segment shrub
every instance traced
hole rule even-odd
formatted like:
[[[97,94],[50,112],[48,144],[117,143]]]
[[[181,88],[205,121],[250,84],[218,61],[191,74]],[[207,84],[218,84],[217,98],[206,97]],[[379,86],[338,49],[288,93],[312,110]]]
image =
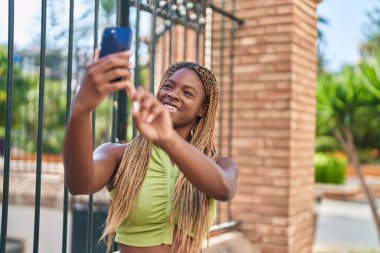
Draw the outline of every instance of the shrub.
[[[365,164],[370,162],[372,160],[371,155],[371,149],[367,148],[368,149],[363,149],[357,150],[357,154],[360,161],[360,162]]]
[[[345,157],[331,154],[317,153],[314,158],[315,172],[315,182],[322,183],[343,184],[345,181],[345,169],[347,164],[347,160]]]
[[[364,149],[361,149],[357,150],[357,152],[360,162],[364,164],[379,164],[380,162],[379,150],[375,148],[368,148]]]
[[[316,137],[316,141],[315,148],[316,152],[332,152],[336,151],[341,150],[341,148],[339,144],[334,137],[325,135],[321,135],[323,136],[318,136]]]

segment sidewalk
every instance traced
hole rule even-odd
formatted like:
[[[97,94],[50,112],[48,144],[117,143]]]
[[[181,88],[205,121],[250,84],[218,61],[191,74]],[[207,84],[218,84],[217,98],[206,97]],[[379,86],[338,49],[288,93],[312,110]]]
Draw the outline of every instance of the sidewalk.
[[[380,246],[377,237],[376,229],[368,203],[340,201],[338,200],[322,199],[321,203],[317,206],[318,214],[316,222],[316,231],[313,253],[380,253]]]

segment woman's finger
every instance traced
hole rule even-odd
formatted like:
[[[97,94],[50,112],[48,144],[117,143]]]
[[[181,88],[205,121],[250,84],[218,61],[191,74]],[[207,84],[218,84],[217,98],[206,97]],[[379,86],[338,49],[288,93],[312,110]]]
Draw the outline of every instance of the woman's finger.
[[[141,87],[138,87],[135,91],[133,96],[131,97],[132,101],[132,114],[135,116],[137,116],[139,113],[141,106],[142,100],[144,96],[145,92]]]
[[[138,87],[136,90],[135,95],[133,98],[133,100],[139,102],[141,104],[142,101],[145,95],[145,91],[142,87]]]
[[[114,69],[109,71],[104,74],[101,78],[102,78],[102,82],[110,83],[111,82],[114,80],[119,79],[129,80],[131,75],[129,69],[123,68],[116,68]]]
[[[131,102],[135,94],[135,88],[131,82],[129,81],[125,88],[125,90],[128,96],[129,96],[131,100]]]
[[[96,48],[94,52],[93,59],[92,63],[93,62],[95,62],[99,59],[100,49],[99,48]]]
[[[155,104],[155,105],[151,107],[150,111],[149,112],[147,117],[146,118],[146,122],[148,123],[152,123],[163,110],[162,111],[162,106],[160,104],[156,103]]]
[[[124,89],[124,90],[127,89],[128,86],[132,86],[131,85],[130,81],[126,80],[122,80],[114,82],[113,82],[106,85],[103,85],[101,89],[102,91],[102,93],[110,94],[110,93],[118,91]]]
[[[100,59],[99,60],[97,65],[98,71],[105,72],[111,69],[118,68],[130,68],[131,63],[130,65],[129,59],[131,55],[130,51],[124,51],[126,52],[122,52],[108,55]]]
[[[146,93],[142,101],[141,100],[140,109],[140,113],[139,111],[140,116],[143,120],[147,120],[146,119],[150,113],[152,107],[156,104],[156,100],[155,99],[150,93],[146,92]]]

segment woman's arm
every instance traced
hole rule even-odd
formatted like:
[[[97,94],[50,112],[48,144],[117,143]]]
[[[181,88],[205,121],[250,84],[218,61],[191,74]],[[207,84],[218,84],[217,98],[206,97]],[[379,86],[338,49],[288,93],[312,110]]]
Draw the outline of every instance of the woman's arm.
[[[94,58],[94,62],[88,66],[79,90],[74,100],[65,135],[63,151],[65,178],[69,191],[73,194],[91,194],[101,189],[107,184],[111,177],[125,146],[114,144],[108,144],[100,147],[93,153],[92,129],[91,118],[92,113],[103,100],[106,96],[115,91],[123,89],[131,89],[129,81],[130,73],[128,69],[130,53],[126,52],[110,55],[97,61],[99,52],[97,51]],[[117,78],[122,78],[122,81],[111,82]]]
[[[206,194],[220,201],[228,201],[232,199],[236,193],[238,170],[235,162],[231,159],[227,157],[218,157],[216,164],[212,159],[211,159],[195,148],[192,145],[176,134],[173,134],[173,137],[161,143],[160,145],[176,164],[195,187]]]
[[[140,132],[147,138],[151,140],[162,148],[178,166],[184,174],[194,186],[206,194],[218,200],[225,201],[231,200],[236,191],[237,178],[238,172],[236,164],[230,159],[225,157],[217,159],[217,164],[211,159],[195,148],[178,134],[173,128],[171,118],[167,109],[156,99],[152,95],[140,88],[139,87],[132,97],[133,114],[136,125]]]

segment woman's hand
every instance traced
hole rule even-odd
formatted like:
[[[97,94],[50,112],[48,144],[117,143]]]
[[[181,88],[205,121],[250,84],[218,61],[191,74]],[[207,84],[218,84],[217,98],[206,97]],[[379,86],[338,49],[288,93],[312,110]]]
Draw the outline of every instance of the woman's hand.
[[[133,94],[129,94],[132,99],[132,111],[135,123],[137,128],[143,136],[159,145],[163,142],[169,140],[173,136],[174,132],[171,117],[168,110],[151,94],[142,88],[138,88]]]
[[[103,58],[99,59],[99,50],[96,50],[94,56],[93,62],[87,66],[87,69],[80,87],[73,103],[73,111],[79,113],[89,113],[95,110],[98,105],[103,101],[105,97],[111,93],[125,88],[129,93],[133,93],[133,87],[130,82],[130,78],[131,74],[129,69],[130,65],[129,60],[130,56],[132,55],[130,51],[113,54],[107,56]],[[112,81],[116,79],[119,81]]]

